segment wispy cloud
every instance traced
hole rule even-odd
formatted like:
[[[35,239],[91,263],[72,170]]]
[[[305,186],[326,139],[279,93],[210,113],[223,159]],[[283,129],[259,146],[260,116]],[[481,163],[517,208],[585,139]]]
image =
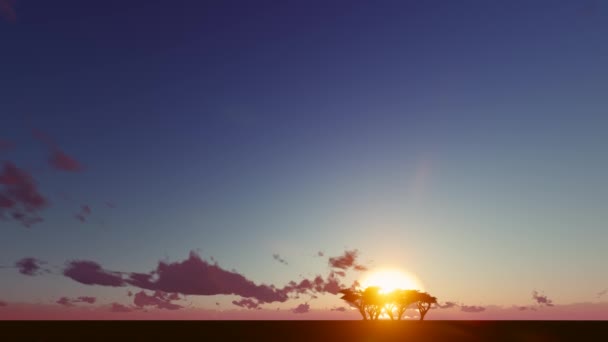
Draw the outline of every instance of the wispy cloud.
[[[140,291],[134,295],[134,305],[141,308],[145,307],[150,306],[160,309],[173,310],[177,310],[183,308],[182,306],[171,302],[181,299],[177,293],[172,293],[170,294],[159,291],[156,291],[151,295],[146,294],[145,291]]]
[[[80,212],[75,215],[76,219],[77,219],[82,222],[86,222],[87,218],[91,215],[92,211],[90,206],[88,205],[82,205],[81,208]]]
[[[15,22],[17,18],[16,16],[15,5],[15,0],[0,0],[0,17],[4,18],[6,21],[11,22]]]
[[[119,303],[111,303],[110,310],[110,312],[121,313],[125,313],[132,312],[133,310],[133,309],[129,307]]]
[[[477,313],[482,312],[486,310],[486,308],[481,306],[471,306],[464,305],[460,306],[461,311],[469,313]]]
[[[42,270],[41,266],[44,262],[40,260],[31,257],[27,257],[19,260],[15,263],[15,266],[21,274],[30,276],[34,276],[40,274]]]
[[[273,259],[285,265],[288,265],[288,262],[284,259],[278,254],[274,253],[276,254],[273,254]]]
[[[542,305],[550,307],[554,305],[551,299],[550,299],[545,295],[541,295],[538,291],[534,290],[532,293],[532,297],[535,301],[538,304],[542,306]]]
[[[38,212],[47,207],[49,203],[47,199],[39,192],[37,184],[33,177],[26,171],[17,167],[13,162],[4,162],[2,170],[0,173],[0,218],[5,217],[7,213],[9,218],[21,223],[24,227],[29,227],[34,224],[43,221],[38,215]]]
[[[358,250],[354,249],[356,250],[345,251],[344,255],[336,257],[331,257],[328,262],[330,267],[339,269],[343,270],[347,270],[351,268],[357,271],[364,271],[368,269],[361,264],[357,263],[358,254]]]

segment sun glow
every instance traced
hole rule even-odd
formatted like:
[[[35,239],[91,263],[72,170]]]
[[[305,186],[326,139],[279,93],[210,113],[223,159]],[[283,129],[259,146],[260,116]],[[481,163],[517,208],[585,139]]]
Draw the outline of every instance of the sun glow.
[[[364,289],[371,286],[375,286],[380,287],[380,293],[388,293],[396,289],[412,289],[423,290],[421,282],[414,276],[402,271],[391,269],[385,269],[372,272],[361,281],[361,285]]]

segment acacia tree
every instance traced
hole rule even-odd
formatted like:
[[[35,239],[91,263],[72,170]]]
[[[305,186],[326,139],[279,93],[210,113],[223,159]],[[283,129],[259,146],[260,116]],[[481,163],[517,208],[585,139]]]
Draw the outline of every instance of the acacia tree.
[[[408,290],[398,289],[386,294],[381,293],[381,288],[374,286],[362,290],[357,288],[344,289],[338,292],[342,294],[341,298],[354,307],[358,309],[364,320],[378,320],[383,311],[387,313],[391,320],[401,320],[409,307],[415,303],[420,314],[420,320],[423,320],[432,305],[437,303],[437,299],[429,294],[418,290]]]
[[[345,301],[354,307],[358,309],[363,318],[363,320],[367,320],[367,317],[364,304],[362,293],[361,289],[343,289],[338,292],[342,294],[341,299]]]
[[[370,320],[378,320],[386,304],[386,296],[380,292],[381,288],[376,286],[372,286],[365,289],[362,294],[363,301],[365,309],[368,315]]]
[[[418,290],[411,290],[397,289],[388,294],[388,299],[385,308],[386,312],[392,320],[401,320],[405,312],[412,304],[416,302]]]
[[[433,304],[437,304],[437,298],[425,292],[421,292],[417,291],[417,293],[415,297],[417,299],[415,300],[420,316],[420,320],[423,320],[425,316],[428,312]]]

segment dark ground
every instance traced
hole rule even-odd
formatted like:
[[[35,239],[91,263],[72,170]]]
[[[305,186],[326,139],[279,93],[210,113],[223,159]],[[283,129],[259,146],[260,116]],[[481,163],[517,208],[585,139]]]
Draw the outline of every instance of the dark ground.
[[[389,321],[370,322],[358,321],[11,321],[0,322],[0,341],[157,341],[306,341],[417,341],[573,341],[584,338],[594,341],[608,341],[608,321],[416,321],[393,322]]]

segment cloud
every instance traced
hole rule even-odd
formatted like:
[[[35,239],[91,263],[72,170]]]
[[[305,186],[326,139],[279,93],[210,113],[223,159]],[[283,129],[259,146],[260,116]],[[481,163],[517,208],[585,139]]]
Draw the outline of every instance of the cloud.
[[[469,313],[477,313],[485,311],[486,309],[485,307],[477,306],[473,306],[461,305],[460,307],[461,311]]]
[[[30,276],[34,276],[40,274],[41,269],[40,265],[44,263],[37,259],[28,257],[18,260],[15,264],[15,266],[21,274]]]
[[[291,310],[291,312],[295,313],[296,314],[302,314],[307,313],[310,311],[310,307],[308,303],[303,303],[305,304],[301,304]]]
[[[96,297],[85,296],[81,296],[76,299],[76,302],[80,302],[90,304],[94,304],[96,301]]]
[[[49,164],[54,168],[58,170],[69,172],[80,172],[84,170],[84,167],[76,160],[61,150],[55,148],[51,155],[49,159]]]
[[[173,310],[177,310],[183,308],[183,306],[176,304],[172,303],[172,301],[181,299],[178,294],[174,293],[170,294],[159,291],[156,291],[151,295],[146,294],[144,290],[139,292],[134,295],[134,305],[141,308],[148,306],[152,306],[160,309]]]
[[[56,301],[57,304],[68,307],[74,306],[73,305],[71,301],[68,297],[61,297],[60,299]]]
[[[82,284],[91,285],[97,285],[118,287],[127,285],[119,272],[113,272],[105,270],[97,263],[90,261],[70,261],[62,274]]]
[[[231,303],[237,306],[249,309],[255,309],[260,310],[261,308],[259,303],[249,298],[244,298],[238,301],[234,300]],[[217,306],[220,303],[216,303]]]
[[[88,216],[90,216],[91,212],[92,212],[91,207],[87,205],[83,205],[81,208],[80,212],[75,215],[76,218],[82,222],[86,222]]]
[[[2,17],[9,22],[13,23],[16,22],[15,1],[16,0],[0,0],[0,17]]]
[[[111,312],[120,313],[124,313],[131,312],[134,310],[122,304],[113,302],[111,305],[110,310]]]
[[[330,311],[346,312],[347,311],[346,307],[340,306],[342,307],[335,307],[330,309]]]
[[[19,168],[11,162],[4,162],[2,170],[0,173],[0,217],[4,217],[4,213],[10,211],[9,217],[28,227],[43,220],[36,214],[48,205],[48,201],[39,191],[36,183],[33,177],[26,171]]]
[[[550,299],[545,295],[543,295],[539,294],[535,289],[532,293],[532,297],[536,302],[538,304],[542,306],[542,305],[550,307],[554,305],[551,299]]]
[[[281,258],[282,257],[278,254],[273,254],[273,259],[274,259],[281,263],[285,265],[288,265],[288,263],[285,259]]]
[[[608,288],[607,288],[605,289],[604,289],[601,291],[597,293],[597,298],[599,298],[603,296],[608,293]]]
[[[448,301],[443,304],[444,305],[437,304],[438,307],[442,309],[449,309],[454,307],[458,307],[459,305],[457,303]]]
[[[0,307],[4,307],[8,306],[8,303],[4,302],[5,301],[0,301]]]
[[[357,263],[356,260],[358,256],[358,250],[357,249],[349,251],[345,251],[344,255],[336,257],[331,257],[328,262],[330,267],[339,269],[343,270],[347,270],[351,268],[358,271],[364,271],[368,269],[366,267]]]
[[[324,253],[321,251],[320,250],[317,254],[317,256],[322,257],[324,256]]]
[[[273,302],[284,302],[301,294],[311,294],[319,293],[338,294],[343,287],[340,280],[345,275],[344,271],[332,271],[325,277],[318,275],[312,279],[304,279],[299,282],[291,281],[284,287],[278,288],[273,285],[257,284],[235,271],[228,271],[220,267],[216,262],[212,264],[202,258],[192,250],[187,260],[172,263],[160,261],[155,270],[147,273],[127,272],[118,272],[106,270],[96,262],[90,261],[70,261],[62,273],[66,276],[82,284],[91,285],[112,286],[116,287],[130,285],[141,289],[169,293],[178,293],[186,295],[237,295],[243,299],[232,301],[234,305],[249,308],[255,308],[260,305]],[[354,269],[356,253],[346,251],[346,261],[337,261],[338,266]]]
[[[74,158],[66,154],[63,150],[59,148],[57,144],[52,137],[51,137],[46,133],[40,130],[34,128],[32,131],[34,138],[42,142],[48,146],[51,150],[51,155],[48,161],[50,166],[58,170],[69,172],[80,172],[84,170],[84,168],[82,164]]]
[[[216,295],[221,294],[238,296],[255,299],[262,303],[277,302],[283,302],[288,299],[287,294],[273,286],[263,285],[257,285],[240,274],[235,272],[224,270],[216,264],[211,264],[201,258],[196,252],[191,252],[188,259],[181,262],[168,263],[160,261],[155,271],[147,274],[139,273],[131,273],[127,282],[131,285],[144,289],[167,292],[173,292],[190,295]]]

